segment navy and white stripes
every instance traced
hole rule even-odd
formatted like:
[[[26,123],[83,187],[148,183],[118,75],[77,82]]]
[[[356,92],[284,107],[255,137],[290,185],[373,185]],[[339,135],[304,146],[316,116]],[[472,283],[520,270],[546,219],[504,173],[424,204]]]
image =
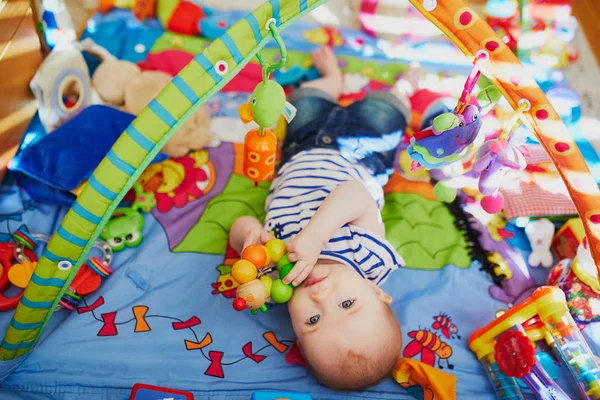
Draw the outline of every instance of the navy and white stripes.
[[[274,231],[277,237],[288,242],[305,227],[329,193],[342,183],[351,180],[356,180],[364,183],[379,207],[383,207],[383,189],[365,167],[341,155],[339,151],[326,149],[311,149],[297,154],[282,167],[273,183],[266,202],[267,212],[265,226],[268,231]],[[381,285],[391,272],[405,263],[388,241],[357,226],[347,225],[340,229],[323,249],[320,257],[341,262],[353,268],[363,277]]]

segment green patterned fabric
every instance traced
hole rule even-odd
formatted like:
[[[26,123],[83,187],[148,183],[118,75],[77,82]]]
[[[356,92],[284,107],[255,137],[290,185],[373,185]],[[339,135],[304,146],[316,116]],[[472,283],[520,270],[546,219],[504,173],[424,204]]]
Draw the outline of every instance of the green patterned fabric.
[[[289,0],[270,0],[234,25],[223,35],[227,40],[217,39],[193,59],[159,94],[138,116],[120,137],[92,175],[41,256],[31,280],[16,310],[0,348],[0,359],[9,360],[22,356],[31,350],[58,303],[82,264],[99,234],[121,200],[147,166],[182,123],[238,73],[241,69],[271,38],[266,25],[269,19],[274,18],[279,29],[284,29],[291,23],[305,13],[328,0],[293,1]]]

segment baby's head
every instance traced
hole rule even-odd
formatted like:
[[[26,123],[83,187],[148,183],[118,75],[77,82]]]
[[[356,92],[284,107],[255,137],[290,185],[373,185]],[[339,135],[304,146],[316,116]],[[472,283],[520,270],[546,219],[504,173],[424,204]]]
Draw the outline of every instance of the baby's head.
[[[295,290],[289,306],[293,327],[297,337],[299,346],[309,369],[322,384],[335,389],[346,390],[359,389],[377,382],[389,374],[396,365],[401,350],[402,340],[400,328],[395,316],[389,306],[392,298],[371,282],[363,278],[349,267],[339,263],[324,263],[320,261],[303,284]]]

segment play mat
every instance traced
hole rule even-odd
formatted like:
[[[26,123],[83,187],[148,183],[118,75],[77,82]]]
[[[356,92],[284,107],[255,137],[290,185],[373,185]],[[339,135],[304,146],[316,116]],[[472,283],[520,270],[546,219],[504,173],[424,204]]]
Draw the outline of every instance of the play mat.
[[[230,272],[237,255],[228,247],[228,230],[238,215],[251,215],[263,219],[268,183],[255,186],[242,173],[243,138],[246,132],[236,112],[260,79],[261,70],[254,60],[205,104],[211,116],[211,146],[174,160],[156,161],[153,167],[166,183],[170,169],[185,170],[183,177],[167,182],[172,187],[169,193],[153,187],[157,206],[144,216],[141,245],[113,253],[110,275],[94,293],[84,297],[73,312],[63,308],[53,314],[36,343],[35,334],[25,341],[9,343],[17,331],[36,331],[43,323],[17,321],[10,312],[0,312],[0,332],[10,331],[2,346],[4,361],[0,362],[0,399],[124,399],[136,382],[189,390],[199,399],[249,398],[257,390],[309,392],[316,398],[434,399],[430,389],[410,381],[399,384],[390,378],[361,392],[339,393],[320,386],[296,360],[294,338],[285,306],[275,306],[266,314],[237,313],[231,306],[236,287]],[[492,386],[466,341],[476,328],[492,320],[495,314],[524,299],[546,280],[548,269],[528,267],[526,260],[531,250],[523,229],[523,218],[549,216],[561,222],[577,213],[559,176],[537,140],[524,131],[522,143],[528,147],[528,168],[503,190],[506,197],[518,193],[513,203],[508,202],[504,217],[484,214],[467,187],[460,199],[448,205],[437,200],[428,178],[401,165],[387,184],[383,216],[389,240],[406,261],[406,267],[392,274],[382,288],[394,297],[393,306],[403,330],[403,357],[416,359],[458,377],[456,399],[495,399]],[[373,90],[385,90],[404,72],[409,62],[420,61],[429,73],[426,80],[431,89],[459,93],[471,64],[455,46],[443,41],[398,40],[394,45],[353,30],[323,28],[300,20],[281,34],[289,51],[288,66],[309,67],[311,51],[319,45],[333,44],[346,78],[342,103],[349,104]],[[174,76],[211,43],[207,39],[165,31],[155,18],[139,23],[129,10],[116,9],[92,15],[81,38],[90,38],[118,58],[135,62],[146,70],[160,70]],[[67,225],[59,227],[70,209],[33,201],[10,174],[0,187],[0,242],[7,243],[16,231],[50,235],[58,230],[59,240],[68,240]],[[596,181],[600,182],[600,158],[584,137],[574,116],[566,122]],[[546,93],[569,87],[561,71],[545,71],[531,67],[536,81]],[[24,305],[37,313],[49,308],[65,278],[38,278],[36,284],[54,288],[52,292]],[[32,122],[22,144],[23,150],[46,135],[38,116]],[[600,344],[600,332],[593,322],[582,331],[593,349]],[[493,283],[494,267],[504,263],[512,270],[510,279]],[[106,187],[93,176],[89,185],[110,197],[118,187]],[[78,206],[70,219],[87,217],[98,223],[100,219]],[[53,262],[70,255],[75,262],[79,254],[57,255],[48,247],[43,255]],[[246,17],[247,11],[231,11],[223,14],[228,22]],[[498,129],[498,120],[492,117],[485,120],[486,135]],[[263,53],[271,57],[276,54],[275,43],[269,43]],[[97,67],[98,59],[85,55],[91,72]],[[272,0],[273,14],[279,22],[279,1]],[[568,379],[563,369],[555,371],[561,384]],[[316,1],[299,1],[301,12]]]

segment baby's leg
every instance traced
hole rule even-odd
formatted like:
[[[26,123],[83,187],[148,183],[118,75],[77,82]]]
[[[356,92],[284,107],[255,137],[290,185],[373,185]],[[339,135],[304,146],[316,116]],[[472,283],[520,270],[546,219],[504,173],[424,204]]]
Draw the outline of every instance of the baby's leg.
[[[390,93],[400,100],[404,104],[410,109],[412,105],[410,99],[415,93],[421,89],[420,82],[424,75],[424,71],[418,63],[411,63],[408,69],[396,83],[390,91]]]
[[[318,134],[326,125],[332,111],[339,107],[337,101],[342,89],[341,73],[334,55],[328,48],[320,48],[313,53],[313,62],[323,76],[316,80],[303,83],[299,89],[295,91],[289,96],[288,101],[297,108],[297,116],[289,123],[280,161],[280,167],[293,156],[301,151],[316,147],[323,147],[317,140]]]
[[[349,126],[345,131],[345,137],[337,139],[342,145],[340,149],[344,153],[352,153],[353,157],[360,159],[362,163],[372,170],[374,175],[383,186],[386,182],[391,171],[394,159],[394,155],[411,118],[411,108],[409,97],[419,88],[418,83],[423,72],[418,65],[412,65],[402,79],[398,81],[391,91],[371,92],[362,100],[354,103],[347,108],[351,116]]]
[[[342,74],[335,56],[330,48],[326,46],[323,46],[314,51],[312,55],[312,60],[314,65],[321,74],[321,78],[303,83],[300,88],[311,88],[318,89],[330,95],[333,99],[337,100],[342,92]]]

